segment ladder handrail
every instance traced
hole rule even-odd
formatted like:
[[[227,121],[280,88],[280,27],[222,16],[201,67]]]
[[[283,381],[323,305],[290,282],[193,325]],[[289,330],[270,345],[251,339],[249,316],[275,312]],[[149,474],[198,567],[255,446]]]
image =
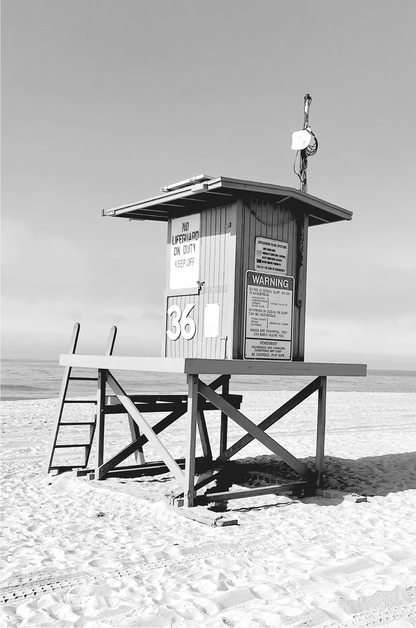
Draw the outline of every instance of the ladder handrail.
[[[61,420],[71,372],[72,367],[65,367],[64,373],[59,394],[57,412],[53,428],[52,435],[47,454],[47,463],[46,472],[49,473],[51,469],[55,447],[57,440],[59,427]],[[71,339],[69,351],[70,354],[74,354],[77,346],[80,329],[80,325],[77,321],[74,326]]]
[[[117,334],[117,328],[116,326],[112,326],[111,328],[109,337],[105,354],[107,356],[111,356],[113,352],[115,342]]]
[[[71,373],[72,367],[66,366],[64,372],[58,399],[57,412],[53,427],[53,430],[48,449],[46,470],[47,474],[51,471],[55,450],[57,447],[57,442],[60,425],[62,424],[62,418],[69,382],[71,379]],[[73,355],[76,351],[80,329],[80,323],[75,323],[72,334],[70,345],[68,353]],[[112,355],[117,334],[117,327],[113,326],[110,331],[105,355],[111,356]],[[94,417],[94,422],[91,423],[90,438],[90,449],[93,441],[95,427],[96,417]],[[89,454],[89,450],[86,454],[86,461],[88,460]]]

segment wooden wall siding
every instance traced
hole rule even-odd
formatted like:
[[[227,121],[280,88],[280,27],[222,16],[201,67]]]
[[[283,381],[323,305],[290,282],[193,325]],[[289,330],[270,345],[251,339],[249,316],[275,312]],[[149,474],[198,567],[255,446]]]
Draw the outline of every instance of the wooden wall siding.
[[[305,296],[304,273],[299,275],[298,260],[299,252],[300,220],[304,221],[304,215],[298,212],[293,201],[278,203],[254,196],[249,196],[240,200],[237,242],[236,276],[235,280],[237,295],[236,293],[234,322],[235,328],[234,339],[233,358],[243,359],[245,331],[245,272],[249,269],[254,269],[255,245],[255,238],[259,236],[282,241],[289,243],[287,274],[295,277],[295,291],[299,280],[301,283],[299,292],[302,302],[301,307],[293,307],[292,359],[303,359],[304,343],[304,334],[300,327],[304,318]],[[305,259],[306,263],[307,229],[305,229],[304,237]]]
[[[177,341],[172,341],[165,336],[165,357],[202,357],[219,359],[233,356],[225,354],[227,346],[226,337],[232,338],[234,263],[235,237],[233,233],[235,210],[231,205],[207,209],[201,212],[201,229],[200,268],[199,279],[203,283],[199,295],[168,295],[167,300],[166,311],[171,305],[176,304],[183,309],[189,303],[196,303],[191,315],[196,324],[197,330],[193,340],[185,340],[180,336]],[[219,303],[219,333],[217,337],[205,338],[204,331],[204,320],[205,304]]]

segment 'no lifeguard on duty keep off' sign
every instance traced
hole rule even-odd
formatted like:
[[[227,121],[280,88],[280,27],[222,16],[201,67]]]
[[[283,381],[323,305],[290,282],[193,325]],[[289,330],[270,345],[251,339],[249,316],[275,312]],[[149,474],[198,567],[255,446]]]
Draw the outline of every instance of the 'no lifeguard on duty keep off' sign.
[[[170,257],[170,289],[192,288],[197,286],[197,282],[199,278],[200,235],[200,214],[195,214],[182,218],[172,219],[171,224]]]

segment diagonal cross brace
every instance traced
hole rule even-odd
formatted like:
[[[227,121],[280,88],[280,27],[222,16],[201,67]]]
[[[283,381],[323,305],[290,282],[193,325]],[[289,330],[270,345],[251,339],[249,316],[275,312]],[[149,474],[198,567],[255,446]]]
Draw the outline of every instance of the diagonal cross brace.
[[[141,434],[139,438],[135,440],[117,453],[109,460],[100,467],[100,477],[102,477],[109,471],[113,469],[127,458],[134,453],[149,440],[146,434]],[[157,435],[186,413],[186,407],[172,412],[166,417],[161,420],[152,428],[154,433]]]
[[[210,388],[203,382],[199,379],[198,388],[198,392],[202,395],[228,416],[247,432],[270,450],[281,458],[302,476],[307,477],[311,475],[311,473],[307,466],[300,461],[261,429]]]
[[[159,454],[182,488],[184,486],[185,478],[184,474],[172,456],[157,436],[151,427],[143,416],[109,371],[107,374],[107,383],[116,395],[128,413],[146,436],[148,440]]]
[[[310,383],[279,408],[271,414],[257,426],[264,431],[273,425],[306,399],[310,395],[320,388],[321,384],[320,378],[318,377]],[[247,433],[240,439],[226,450],[217,458],[216,462],[224,462],[230,458],[236,453],[253,441],[255,437],[251,434]]]
[[[282,418],[313,393],[321,387],[321,379],[318,377],[310,383],[260,423],[258,427],[264,430],[270,427],[275,423]],[[255,437],[248,433],[240,439],[220,455],[214,462],[215,465],[228,460],[236,453],[249,444]],[[194,487],[195,491],[200,489],[214,481],[221,474],[222,470],[215,467],[206,471],[200,475]],[[182,493],[179,490],[174,497],[180,497]]]

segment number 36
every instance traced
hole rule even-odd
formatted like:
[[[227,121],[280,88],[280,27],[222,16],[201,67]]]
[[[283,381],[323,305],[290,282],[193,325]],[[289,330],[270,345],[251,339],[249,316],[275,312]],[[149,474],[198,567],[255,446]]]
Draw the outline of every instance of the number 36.
[[[196,325],[194,320],[188,317],[195,305],[194,303],[187,304],[182,312],[181,308],[177,305],[172,305],[167,311],[168,317],[172,317],[171,324],[172,328],[167,330],[166,335],[172,340],[176,340],[181,336],[186,340],[190,340],[195,336],[196,330]]]

